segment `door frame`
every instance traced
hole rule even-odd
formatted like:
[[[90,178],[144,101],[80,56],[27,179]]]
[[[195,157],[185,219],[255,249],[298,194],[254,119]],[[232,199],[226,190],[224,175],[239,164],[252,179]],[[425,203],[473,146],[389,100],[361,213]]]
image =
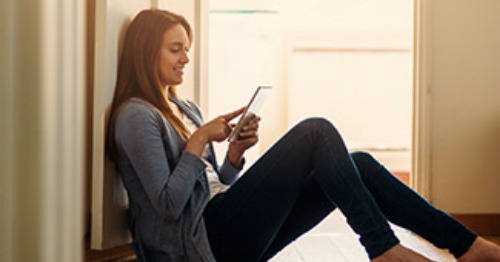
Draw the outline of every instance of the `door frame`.
[[[422,0],[414,0],[414,63],[413,120],[412,151],[412,174],[410,178],[410,185],[425,198],[431,201],[430,178],[431,149],[430,132],[431,119],[430,110],[430,101],[431,71],[429,60],[432,54],[430,46],[425,44],[425,36],[428,36],[431,26],[427,26],[432,22],[432,13],[428,1]]]

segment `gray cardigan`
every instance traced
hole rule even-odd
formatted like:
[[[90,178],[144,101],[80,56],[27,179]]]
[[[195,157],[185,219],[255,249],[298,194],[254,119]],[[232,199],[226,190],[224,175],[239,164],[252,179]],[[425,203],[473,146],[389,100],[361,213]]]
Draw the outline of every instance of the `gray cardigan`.
[[[170,261],[215,261],[207,237],[203,217],[203,212],[209,200],[210,191],[205,170],[205,165],[200,158],[188,152],[184,151],[185,143],[170,124],[156,108],[146,101],[133,97],[120,108],[116,121],[115,138],[118,153],[117,170],[121,175],[129,196],[130,204],[130,228],[136,245],[148,250],[150,254],[158,252],[163,260]],[[226,159],[221,167],[217,170],[219,177],[224,184],[232,184],[237,178],[240,169],[233,168]],[[174,98],[171,98],[198,127],[202,122],[200,111],[193,103],[182,102]],[[217,169],[218,167],[212,145],[210,145],[210,153],[207,160]]]

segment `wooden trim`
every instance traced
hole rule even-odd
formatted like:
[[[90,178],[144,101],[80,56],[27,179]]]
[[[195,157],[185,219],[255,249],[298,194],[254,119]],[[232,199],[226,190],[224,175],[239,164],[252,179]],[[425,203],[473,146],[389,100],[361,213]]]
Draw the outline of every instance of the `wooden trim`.
[[[95,38],[95,0],[88,0],[86,3],[86,70],[86,81],[85,98],[86,102],[85,113],[85,159],[84,172],[85,176],[84,179],[85,183],[84,196],[84,230],[85,234],[91,230],[91,212],[92,182],[92,134],[93,126],[92,122],[93,112],[94,66],[94,58],[95,50],[94,46]]]
[[[85,243],[84,262],[98,262],[111,261],[120,262],[137,261],[136,255],[132,249],[130,244],[115,247],[104,250],[92,250],[90,247],[90,237],[88,236],[84,239]]]
[[[431,74],[432,48],[430,37],[432,33],[431,31],[433,27],[431,4],[423,0],[415,0],[414,5],[414,74],[413,109],[412,164],[412,174],[410,183],[413,188],[426,199],[432,200],[430,185],[431,167],[431,154],[432,150],[431,146],[430,119],[431,121],[430,108],[430,92],[432,76]]]
[[[392,173],[399,179],[404,183],[407,185],[410,185],[410,173],[408,172],[393,171]]]
[[[297,46],[293,47],[292,52],[319,52],[323,53],[327,52],[336,53],[410,53],[413,51],[407,48],[387,47],[344,47],[322,46],[315,46],[311,45],[309,46]]]
[[[195,69],[194,82],[193,99],[201,108],[203,112],[208,112],[208,102],[209,92],[208,93],[209,80],[208,71],[209,65],[209,11],[211,3],[209,1],[201,0],[195,0],[195,19],[194,19],[196,31],[196,41],[194,42],[195,46],[195,60],[199,60],[193,64]]]
[[[451,215],[480,235],[500,235],[500,214],[453,214]]]

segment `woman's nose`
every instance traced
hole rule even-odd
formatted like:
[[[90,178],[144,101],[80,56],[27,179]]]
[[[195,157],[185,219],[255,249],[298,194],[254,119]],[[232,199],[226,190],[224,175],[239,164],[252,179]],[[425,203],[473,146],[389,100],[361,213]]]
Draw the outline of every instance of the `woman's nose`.
[[[185,64],[186,64],[190,61],[189,56],[187,53],[183,53],[185,54],[181,57],[181,62]]]

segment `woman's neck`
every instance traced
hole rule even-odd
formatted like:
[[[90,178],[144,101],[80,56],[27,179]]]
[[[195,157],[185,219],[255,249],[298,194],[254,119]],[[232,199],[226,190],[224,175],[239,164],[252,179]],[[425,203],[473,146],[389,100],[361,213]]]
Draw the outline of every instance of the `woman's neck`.
[[[178,106],[178,105],[169,99],[170,89],[170,88],[168,85],[166,88],[166,92],[164,92],[164,98],[168,104],[172,111],[174,115],[180,119],[184,118],[183,117],[183,113]]]

